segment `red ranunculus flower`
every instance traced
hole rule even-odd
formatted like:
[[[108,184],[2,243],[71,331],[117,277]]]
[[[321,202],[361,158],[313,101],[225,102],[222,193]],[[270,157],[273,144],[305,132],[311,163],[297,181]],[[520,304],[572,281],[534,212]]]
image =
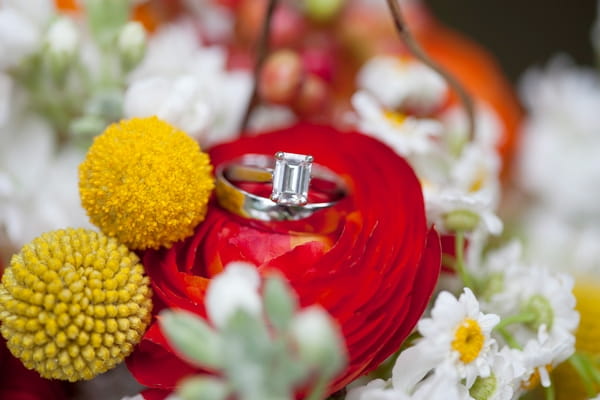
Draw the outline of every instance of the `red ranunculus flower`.
[[[243,219],[223,210],[213,203],[204,222],[197,229],[195,235],[169,249],[147,251],[142,257],[157,299],[156,313],[163,307],[183,308],[205,316],[204,295],[211,278],[230,261],[241,260],[256,264],[263,274],[274,268],[283,273],[297,292],[301,305],[322,304],[338,322],[345,337],[349,358],[349,366],[330,388],[333,393],[357,377],[372,370],[398,349],[421,315],[431,295],[440,270],[440,241],[434,229],[428,231],[420,185],[409,165],[386,146],[360,133],[342,133],[330,127],[301,124],[294,127],[236,141],[216,147],[210,153],[215,165],[247,153],[273,154],[282,151],[313,155],[316,162],[338,173],[348,185],[350,194],[333,207],[304,220],[292,222],[265,222]],[[172,389],[182,377],[195,372],[194,368],[175,356],[154,322],[128,363],[131,372],[143,384],[156,389]],[[147,398],[161,398],[160,391],[147,391]]]

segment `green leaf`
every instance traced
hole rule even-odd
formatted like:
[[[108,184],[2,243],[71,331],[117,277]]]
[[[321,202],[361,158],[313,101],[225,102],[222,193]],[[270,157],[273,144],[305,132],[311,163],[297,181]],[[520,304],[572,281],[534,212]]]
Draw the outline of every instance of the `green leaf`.
[[[184,400],[224,400],[230,395],[230,389],[224,382],[217,378],[206,376],[198,376],[186,379],[181,383],[177,392],[180,397]]]
[[[164,311],[160,313],[159,320],[161,329],[167,338],[169,342],[175,349],[179,353],[186,359],[195,365],[199,367],[214,369],[220,369],[223,364],[222,359],[223,341],[219,336],[203,319],[192,313],[185,311],[177,310],[179,311]]]
[[[297,300],[292,289],[283,278],[276,276],[272,276],[266,280],[264,288],[263,298],[265,311],[269,320],[278,331],[283,331],[287,330],[297,308]]]

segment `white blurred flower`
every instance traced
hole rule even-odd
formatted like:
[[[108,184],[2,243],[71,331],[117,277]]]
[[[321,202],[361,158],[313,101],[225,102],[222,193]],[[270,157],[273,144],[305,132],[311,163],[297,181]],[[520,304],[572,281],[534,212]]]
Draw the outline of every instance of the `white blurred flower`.
[[[4,0],[0,5],[0,69],[4,69],[19,64],[22,59],[36,50],[41,46],[43,35],[47,25],[55,12],[53,1],[45,0]]]
[[[567,359],[574,353],[575,339],[573,335],[553,336],[548,335],[544,329],[540,329],[537,338],[528,341],[522,351],[513,349],[511,351],[520,353],[526,372],[523,376],[522,385],[523,389],[531,389],[536,387],[539,381],[543,387],[551,386],[549,371]]]
[[[448,292],[442,292],[438,295],[431,313],[431,318],[425,318],[419,321],[418,330],[422,337],[417,344],[401,353],[394,367],[392,381],[395,388],[410,388],[422,379],[430,370],[446,366],[450,367],[455,370],[459,379],[465,379],[466,388],[470,388],[478,377],[486,377],[490,376],[493,359],[496,349],[496,341],[491,336],[492,329],[501,320],[496,314],[485,314],[480,311],[479,303],[469,288],[465,288],[458,300]],[[404,366],[411,365],[408,372]]]
[[[251,87],[251,78],[248,72],[226,70],[226,54],[224,48],[214,47],[205,48],[200,45],[193,27],[184,23],[165,27],[150,38],[145,58],[131,74],[129,87],[125,94],[124,112],[127,117],[138,117],[155,115],[173,124],[198,140],[205,148],[232,139],[236,136],[249,98]]]
[[[33,116],[15,117],[0,129],[0,224],[6,231],[10,240],[14,246],[19,247],[30,241],[44,232],[68,226],[81,227],[91,227],[80,203],[78,189],[77,165],[83,160],[84,154],[79,150],[72,148],[65,148],[56,154],[52,131],[45,122]]]
[[[357,79],[359,88],[365,90],[375,97],[386,109],[396,110],[401,109],[416,110],[422,113],[426,113],[440,106],[446,99],[448,90],[444,79],[437,73],[425,65],[415,60],[405,59],[392,56],[378,56],[370,59],[359,71]]]
[[[0,128],[9,120],[11,115],[12,109],[11,105],[13,101],[14,82],[10,76],[0,71]]]
[[[406,156],[416,153],[426,153],[435,149],[435,140],[442,134],[443,128],[442,124],[435,120],[405,115],[397,112],[388,110],[379,104],[373,96],[364,91],[359,91],[352,96],[352,104],[358,115],[358,127],[360,131],[376,138],[389,146],[402,156]]]
[[[228,320],[236,311],[241,309],[257,316],[262,310],[262,305],[258,290],[260,283],[260,278],[255,266],[247,263],[239,262],[234,262],[227,265],[224,271],[211,280],[211,282],[207,290],[205,302],[208,316],[215,326],[222,327],[226,324]]]
[[[596,71],[574,66],[569,60],[560,57],[552,60],[546,69],[542,70],[537,69],[528,71],[525,75],[520,88],[522,98],[529,111],[529,116],[525,122],[519,157],[519,174],[518,179],[522,188],[536,196],[538,201],[551,211],[577,223],[591,217],[600,219],[600,208],[596,199],[600,193],[596,193],[600,185],[600,165],[597,161],[597,155],[600,148],[600,77]]]
[[[564,217],[553,214],[551,210],[541,207],[537,207],[529,211],[521,218],[525,249],[525,255],[528,260],[534,260],[542,265],[546,266],[553,271],[566,271],[577,277],[597,274],[600,269],[600,227],[595,219],[576,223],[570,222]]]
[[[345,399],[348,400],[470,400],[467,390],[459,381],[454,370],[442,367],[420,382],[408,392],[400,388],[392,386],[391,383],[378,379],[374,380],[363,386],[352,388],[348,393]],[[410,369],[411,365],[406,365],[405,368]]]

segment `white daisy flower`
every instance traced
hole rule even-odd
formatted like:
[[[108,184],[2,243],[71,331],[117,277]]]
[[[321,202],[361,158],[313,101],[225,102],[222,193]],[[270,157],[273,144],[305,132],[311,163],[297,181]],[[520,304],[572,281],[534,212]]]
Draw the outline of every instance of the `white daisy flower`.
[[[386,144],[396,151],[401,156],[426,153],[434,149],[436,138],[442,134],[443,126],[439,122],[432,119],[420,118],[409,116],[393,111],[388,110],[380,105],[371,95],[364,91],[359,91],[352,96],[352,104],[358,115],[358,127],[361,132],[372,136]]]
[[[251,88],[251,77],[247,71],[226,71],[226,49],[218,47],[202,47],[197,41],[197,34],[192,26],[183,23],[172,26],[168,26],[149,38],[147,54],[142,62],[130,75],[130,84],[125,94],[124,112],[127,117],[139,117],[155,115],[171,123],[189,134],[200,142],[202,146],[207,147],[232,139],[236,136],[249,99]]]
[[[514,324],[507,327],[519,342],[523,343],[539,334],[540,330],[547,331],[550,335],[563,338],[568,336],[572,336],[579,323],[579,315],[575,308],[575,298],[572,292],[574,281],[570,275],[560,273],[552,274],[549,270],[536,266],[525,266],[518,264],[505,265],[504,282],[502,290],[492,295],[485,305],[486,309],[493,310],[503,316],[507,317],[520,314],[530,314],[532,318],[524,324]]]
[[[448,89],[445,81],[439,74],[420,62],[410,59],[405,59],[393,56],[382,55],[371,58],[360,70],[357,77],[358,87],[370,93],[387,109],[395,110],[402,109],[415,110],[421,113],[427,113],[441,105],[447,97]]]
[[[556,366],[570,357],[575,352],[575,339],[573,335],[564,334],[551,336],[547,334],[546,329],[540,329],[536,339],[532,339],[528,341],[522,351],[518,350],[512,349],[513,352],[520,352],[526,371],[521,382],[521,388],[528,390],[534,388],[540,384],[544,387],[549,387],[551,383],[549,372]]]
[[[401,353],[394,368],[392,379],[395,388],[409,388],[424,377],[430,370],[438,368],[442,365],[447,365],[456,370],[459,379],[465,379],[466,387],[470,388],[478,376],[485,377],[490,376],[493,359],[496,349],[496,341],[491,336],[492,329],[501,320],[496,314],[485,314],[480,311],[479,303],[469,288],[465,288],[458,300],[448,292],[442,292],[438,295],[431,313],[431,318],[422,319],[418,324],[418,331],[423,336],[417,344]],[[411,365],[408,371],[402,366]]]
[[[522,380],[527,371],[522,363],[522,358],[519,354],[512,351],[507,347],[505,347],[494,355],[491,367],[491,374],[487,377],[478,377],[473,385],[469,390],[470,397],[475,400],[510,400],[517,397],[515,395]]]

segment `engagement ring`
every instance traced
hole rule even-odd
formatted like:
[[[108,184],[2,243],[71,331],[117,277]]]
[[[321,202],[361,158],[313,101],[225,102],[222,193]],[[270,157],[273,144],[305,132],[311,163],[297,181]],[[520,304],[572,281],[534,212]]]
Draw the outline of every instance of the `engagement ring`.
[[[333,206],[346,194],[346,188],[341,178],[333,172],[325,167],[313,163],[313,156],[281,152],[277,152],[274,157],[260,154],[249,154],[219,166],[216,171],[216,194],[220,205],[227,210],[243,217],[269,221],[296,220],[309,217],[316,211]],[[272,186],[269,197],[254,193],[240,187],[245,183],[263,184]],[[313,202],[309,201],[309,189],[314,196],[324,200]]]

